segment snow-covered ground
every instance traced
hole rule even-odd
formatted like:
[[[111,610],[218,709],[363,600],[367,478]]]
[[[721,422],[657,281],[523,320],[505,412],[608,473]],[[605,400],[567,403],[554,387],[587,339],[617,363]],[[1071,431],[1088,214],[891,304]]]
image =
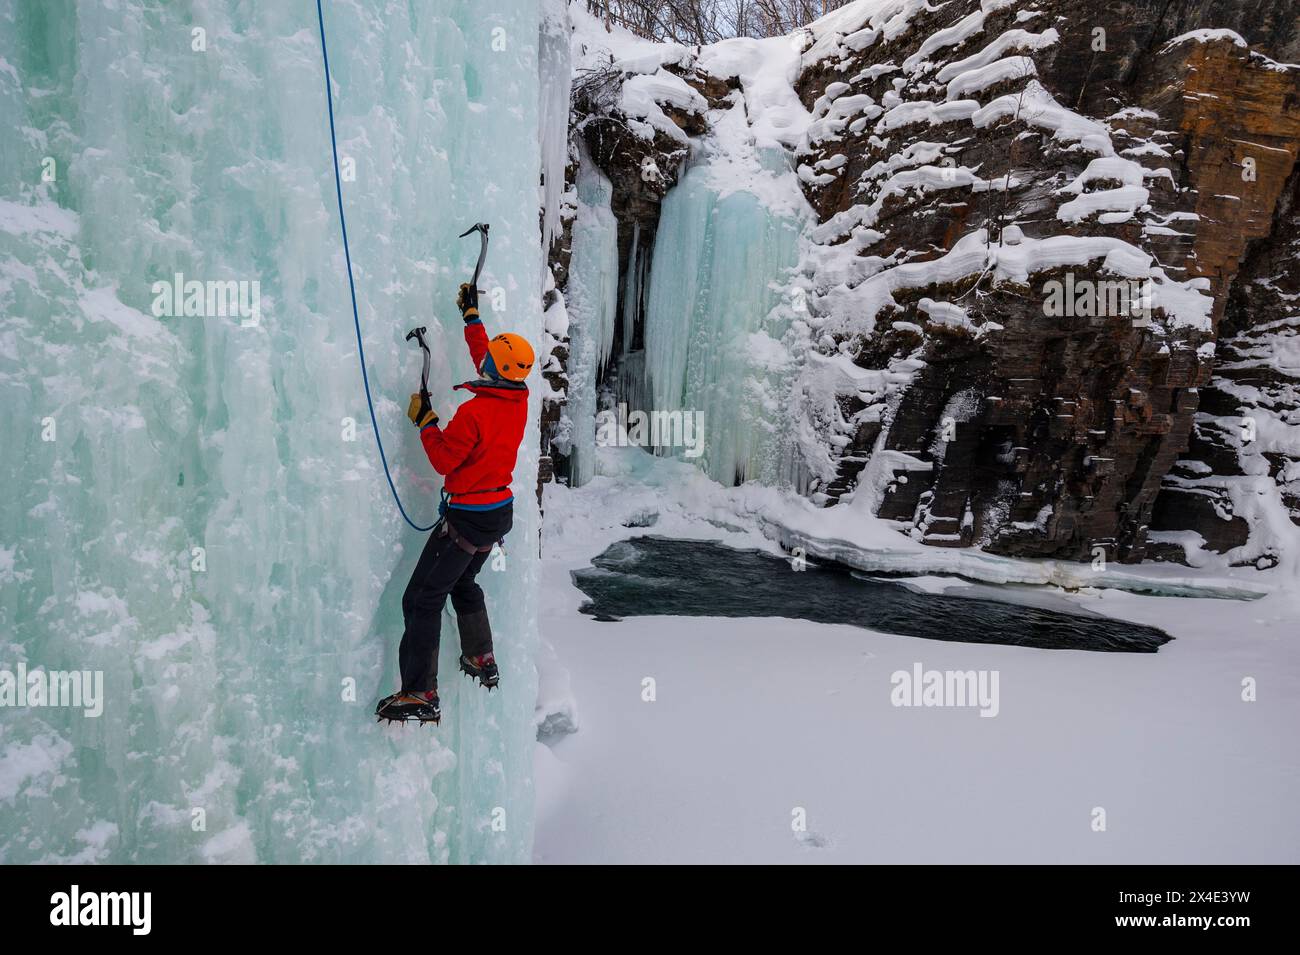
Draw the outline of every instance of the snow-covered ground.
[[[930,641],[797,620],[639,617],[608,624],[577,612],[584,598],[568,577],[615,539],[648,533],[775,549],[769,539],[717,502],[744,497],[745,489],[709,491],[672,462],[655,462],[639,452],[602,452],[602,476],[581,490],[548,489],[542,635],[553,651],[543,662],[541,716],[570,711],[578,732],[537,744],[536,862],[961,862],[1276,863],[1300,861],[1300,772],[1294,728],[1300,724],[1300,599],[1281,588],[1256,601],[1144,596],[1116,589],[997,588],[1006,598],[1095,612],[1162,627],[1177,638],[1155,654],[1071,652]],[[927,670],[990,670],[999,673],[999,713],[984,719],[975,708],[895,707],[890,675],[919,663]],[[988,596],[992,587],[928,576],[919,586]],[[1256,681],[1257,701],[1243,701],[1243,680]],[[655,701],[643,701],[644,679],[654,679]],[[806,815],[806,832],[794,830],[799,809]],[[1102,809],[1106,831],[1093,830]]]

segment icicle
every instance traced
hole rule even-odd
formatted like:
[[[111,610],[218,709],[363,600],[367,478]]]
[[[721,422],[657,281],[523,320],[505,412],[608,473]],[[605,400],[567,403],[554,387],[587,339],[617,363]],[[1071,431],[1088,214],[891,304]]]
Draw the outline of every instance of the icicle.
[[[594,474],[596,394],[598,377],[611,358],[618,296],[617,222],[610,208],[613,185],[585,154],[580,160],[577,179],[578,209],[573,228],[573,252],[570,264],[567,298],[570,327],[569,391],[568,410],[572,425],[571,485],[582,486]]]
[[[541,144],[542,204],[542,249],[549,250],[559,226],[561,205],[568,152],[568,119],[572,73],[570,46],[571,28],[566,0],[544,0],[539,35],[539,125]]]

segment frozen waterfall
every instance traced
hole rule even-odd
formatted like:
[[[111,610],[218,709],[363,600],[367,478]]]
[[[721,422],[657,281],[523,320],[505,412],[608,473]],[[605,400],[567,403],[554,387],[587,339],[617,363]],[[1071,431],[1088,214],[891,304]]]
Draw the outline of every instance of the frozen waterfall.
[[[658,228],[648,288],[645,331],[645,377],[653,410],[663,413],[685,412],[696,415],[704,438],[699,462],[714,479],[726,484],[752,479],[774,484],[786,470],[790,452],[788,394],[792,361],[788,336],[801,299],[792,298],[786,284],[797,261],[801,222],[796,215],[767,200],[767,192],[777,188],[796,189],[779,148],[762,151],[767,174],[748,180],[760,188],[718,188],[718,177],[708,161],[691,167],[665,198]]]
[[[794,202],[771,202],[772,190],[798,191],[779,148],[764,151],[765,175],[749,182],[758,188],[720,188],[718,172],[707,159],[691,167],[665,198],[652,246],[643,241],[639,224],[633,223],[622,283],[619,276],[618,223],[611,209],[612,185],[585,154],[578,165],[576,213],[567,293],[570,339],[568,415],[572,423],[570,482],[576,488],[594,475],[598,396],[602,389],[626,406],[621,413],[610,407],[627,437],[626,417],[639,411],[673,421],[654,433],[685,439],[648,445],[646,450],[693,459],[716,480],[728,484],[754,478],[769,483],[790,482],[794,452],[788,403],[795,365],[791,342],[802,298],[791,293],[791,275],[797,264],[803,221]],[[641,322],[645,348],[632,349]],[[677,423],[687,413],[693,417],[691,428]]]
[[[2,0],[0,13],[0,363],[4,496],[0,509],[0,670],[101,671],[103,715],[67,707],[0,707],[0,862],[340,862],[527,861],[531,850],[538,515],[530,484],[537,465],[536,406],[515,474],[516,521],[503,571],[482,574],[497,635],[503,689],[489,696],[458,678],[454,616],[445,616],[441,730],[378,726],[370,710],[395,684],[401,594],[424,539],[401,522],[382,476],[362,391],[336,210],[316,9],[314,3],[87,4]],[[402,5],[338,0],[325,5],[346,207],[362,326],[382,436],[408,509],[427,524],[434,515],[438,484],[402,411],[419,378],[419,352],[402,340],[411,325],[429,325],[435,407],[446,417],[457,400],[449,386],[473,376],[453,301],[478,249],[456,234],[475,220],[493,224],[485,277],[487,326],[540,340],[539,103],[565,102],[539,76],[537,0]],[[208,290],[176,317],[165,313],[191,281]],[[213,309],[212,288],[242,292],[235,315]],[[546,72],[551,85],[568,75],[561,55]],[[557,158],[546,151],[552,192]]]

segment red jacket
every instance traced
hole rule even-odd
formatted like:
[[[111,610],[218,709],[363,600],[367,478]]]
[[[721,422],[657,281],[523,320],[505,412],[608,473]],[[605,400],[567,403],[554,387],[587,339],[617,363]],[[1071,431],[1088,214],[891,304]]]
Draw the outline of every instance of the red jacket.
[[[452,497],[451,506],[477,506],[504,502],[513,498],[509,486],[527,421],[528,388],[521,383],[480,381],[454,386],[473,393],[474,397],[459,407],[444,429],[434,422],[421,429],[421,441],[433,468],[444,477],[444,488]],[[475,369],[479,366],[488,349],[488,337],[480,320],[474,319],[465,324],[465,337]]]

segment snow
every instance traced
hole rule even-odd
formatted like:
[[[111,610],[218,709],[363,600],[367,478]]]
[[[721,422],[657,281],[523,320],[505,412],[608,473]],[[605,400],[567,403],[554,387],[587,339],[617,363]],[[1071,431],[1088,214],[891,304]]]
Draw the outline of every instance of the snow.
[[[991,322],[983,326],[976,326],[970,319],[965,309],[953,303],[947,302],[937,302],[927,297],[919,300],[917,304],[918,309],[929,316],[931,323],[951,328],[964,330],[978,336],[986,330],[994,330],[1001,327]]]
[[[1042,50],[1058,42],[1060,38],[1055,29],[1050,28],[1040,33],[1033,33],[1020,29],[1012,29],[1004,32],[977,53],[965,58],[946,64],[935,73],[935,80],[948,84],[964,74],[980,70],[998,61],[1008,52],[1015,49]],[[1029,59],[1022,57],[1014,57],[1010,60]]]
[[[1229,29],[1223,28],[1215,29],[1204,28],[1186,32],[1165,42],[1163,49],[1168,49],[1185,42],[1191,42],[1206,43],[1221,40],[1228,40],[1238,47],[1245,49],[1249,46],[1246,40],[1239,34]]]
[[[934,863],[1296,863],[1300,826],[1290,808],[1300,794],[1300,773],[1289,757],[1291,728],[1300,716],[1300,658],[1290,637],[1300,619],[1300,600],[1284,585],[1253,601],[1140,595],[1076,581],[1077,591],[981,585],[927,574],[907,581],[928,591],[1104,615],[1165,628],[1177,639],[1150,655],[1050,651],[921,640],[848,627],[778,619],[632,617],[609,624],[578,613],[583,597],[568,577],[613,541],[644,533],[771,549],[771,542],[744,518],[742,500],[776,502],[772,489],[706,489],[674,462],[655,462],[637,450],[602,452],[600,476],[579,492],[547,487],[546,577],[542,627],[583,718],[577,731],[536,745],[537,862]],[[903,708],[890,705],[891,675],[920,663],[927,669],[997,672],[1000,712],[991,720],[963,708]],[[880,525],[881,562],[896,571],[925,574],[927,549]],[[1259,680],[1258,702],[1242,701],[1242,679]],[[1093,808],[1106,809],[1107,832],[1091,831]],[[792,812],[806,810],[807,832],[792,832]],[[1243,596],[1254,588],[1233,578],[1219,583]],[[642,700],[646,677],[655,679],[655,702]],[[1051,576],[1007,569],[1002,578]],[[823,511],[847,534],[843,516]]]
[[[1071,182],[1058,191],[1076,196],[1058,207],[1057,218],[1067,222],[1079,222],[1100,211],[1123,211],[1125,215],[1115,218],[1103,217],[1102,222],[1126,221],[1147,203],[1149,192],[1143,184],[1146,178],[1169,174],[1167,169],[1149,170],[1131,160],[1116,155],[1097,157]],[[1119,187],[1089,192],[1087,186],[1098,180],[1113,180],[1121,183]]]
[[[846,283],[831,288],[819,298],[824,315],[820,329],[868,334],[874,326],[876,316],[888,305],[894,305],[893,291],[950,283],[985,271],[996,281],[1027,282],[1032,274],[1066,265],[1081,265],[1101,259],[1102,270],[1127,278],[1153,278],[1153,306],[1166,312],[1173,324],[1209,329],[1212,299],[1201,291],[1206,287],[1204,280],[1173,281],[1154,265],[1151,256],[1121,239],[1060,235],[1039,239],[1024,237],[1013,245],[990,246],[982,229],[960,238],[945,255],[930,261],[900,264],[870,276],[851,287]]]
[[[950,27],[939,30],[927,36],[919,45],[916,51],[904,60],[902,67],[904,73],[916,73],[928,62],[931,56],[941,50],[953,47],[959,47],[976,34],[982,31],[987,14],[1018,2],[1018,0],[982,0],[980,9],[969,14]]]
[[[826,15],[809,25],[805,34],[812,41],[802,53],[802,68],[813,66],[828,58],[841,58],[848,51],[857,52],[871,45],[883,34],[883,24],[892,23],[894,28],[888,37],[898,36],[906,27],[906,21],[925,4],[916,0],[856,0]],[[797,34],[795,40],[804,39]]]
[[[959,73],[947,85],[947,96],[949,100],[965,98],[973,93],[980,92],[998,83],[1023,79],[1037,75],[1037,67],[1030,57],[1017,56],[1003,59]]]
[[[1123,213],[1117,216],[1104,215],[1099,220],[1105,224],[1127,221],[1148,202],[1149,193],[1146,188],[1139,186],[1123,186],[1113,189],[1096,191],[1082,194],[1058,207],[1057,218],[1067,222],[1080,222],[1098,213]]]
[[[811,117],[792,88],[800,69],[799,50],[785,36],[761,40],[731,39],[703,48],[699,60],[700,66],[714,76],[738,79],[741,85],[748,123],[756,148],[795,147],[805,132]]]
[[[813,145],[828,141],[837,141],[845,128],[857,131],[867,122],[880,116],[883,110],[868,94],[858,94],[830,99],[824,96],[814,105],[814,120],[808,124],[805,134],[807,142]]]
[[[703,113],[707,106],[702,96],[688,85],[679,77],[661,68],[650,74],[638,74],[630,77],[623,83],[620,107],[627,116],[642,120],[653,130],[664,133],[683,143],[688,142],[686,135],[663,111],[662,105],[666,104],[688,112]],[[633,125],[634,130],[642,131],[643,127]],[[652,132],[645,138],[653,138]]]
[[[1055,138],[1064,142],[1079,142],[1084,148],[1102,155],[1110,155],[1114,152],[1107,127],[1059,104],[1037,80],[1030,80],[1021,92],[1005,94],[986,103],[970,117],[976,127],[990,126],[1005,118],[1010,118],[1051,131]]]
[[[1229,646],[1219,638],[1236,623],[1229,613],[1181,606],[1178,640],[1151,657],[1040,651],[931,642],[803,621],[634,618],[610,625],[548,608],[543,627],[566,627],[561,650],[584,708],[584,729],[551,747],[537,746],[538,828],[534,859],[542,863],[1225,863],[1295,863],[1299,831],[1290,807],[1300,793],[1286,728],[1296,721],[1297,666],[1283,639],[1294,619],[1269,610],[1257,634]],[[993,720],[959,709],[901,709],[889,705],[890,674],[920,661],[930,668],[998,671],[1002,711]],[[1170,599],[1137,598],[1105,608],[1119,615],[1169,628]],[[1241,703],[1238,674],[1275,674],[1272,700]],[[790,830],[795,807],[807,809],[808,829],[824,844],[814,847]],[[1090,831],[1091,811],[1099,805],[1107,811],[1108,832]],[[659,699],[641,702],[641,679],[655,677]]]
[[[695,51],[669,46],[654,53],[621,37],[616,58],[649,100],[684,105],[681,88],[656,84],[666,62],[740,80],[741,91],[707,116],[712,133],[697,142],[663,208],[651,279],[645,376],[655,409],[704,409],[711,444],[701,466],[626,448],[598,448],[578,490],[547,488],[545,644],[538,726],[562,726],[537,747],[538,861],[944,861],[1294,861],[1297,829],[1287,809],[1300,789],[1294,766],[1274,759],[1297,712],[1298,657],[1284,637],[1300,619],[1292,562],[1264,572],[1204,553],[1198,535],[1152,534],[1152,541],[1184,546],[1192,567],[1014,560],[976,548],[931,548],[875,514],[882,493],[898,472],[931,470],[946,450],[937,439],[927,460],[876,446],[852,491],[829,509],[806,496],[806,478],[834,476],[834,454],[862,424],[877,423],[923,363],[908,355],[871,370],[855,364],[846,344],[884,318],[901,331],[943,326],[978,335],[998,332],[997,322],[975,326],[959,298],[922,297],[901,317],[893,294],[976,280],[1027,285],[1042,271],[1077,265],[1151,284],[1155,335],[1211,330],[1209,283],[1170,275],[1145,251],[1121,239],[1066,233],[1034,237],[1009,224],[996,245],[976,231],[927,261],[871,255],[886,200],[916,191],[1016,189],[1018,179],[947,164],[944,143],[916,142],[888,153],[853,184],[863,201],[813,228],[773,258],[772,221],[801,221],[798,182],[827,187],[854,166],[840,138],[870,130],[879,148],[894,131],[968,120],[977,131],[1008,119],[1046,132],[1085,165],[1058,189],[1058,222],[1120,224],[1148,211],[1150,180],[1171,175],[1134,160],[1169,153],[1154,142],[1117,152],[1111,129],[1151,114],[1127,108],[1100,122],[1060,104],[1038,80],[1032,54],[1060,43],[1056,28],[980,37],[989,14],[1013,4],[991,0],[913,46],[913,55],[829,84],[806,112],[791,93],[799,69],[846,64],[848,55],[907,32],[925,0],[859,0],[782,41],[728,41]],[[1150,658],[930,643],[857,629],[790,621],[640,618],[605,624],[576,613],[582,599],[567,576],[614,541],[645,532],[769,549],[790,548],[872,573],[909,574],[926,591],[981,596],[1155,623],[1179,638]],[[959,711],[918,712],[889,706],[889,674],[923,660],[926,667],[997,670],[1006,696],[994,720]],[[1278,535],[1294,534],[1276,505],[1256,501],[1270,477],[1252,458],[1247,476],[1211,479]],[[1284,682],[1267,709],[1241,701],[1241,675],[1269,672]],[[895,72],[928,83],[927,99],[902,100],[902,75],[878,101],[856,84]],[[1258,450],[1295,445],[1290,425],[1263,420]],[[957,393],[942,414],[964,421],[979,396]],[[1089,813],[1100,804],[1112,815],[1112,833],[1092,833]],[[809,809],[809,832],[791,833],[790,812]],[[1203,827],[1203,811],[1235,820],[1232,827]],[[660,689],[654,704],[640,696],[648,675]],[[989,98],[986,91],[1013,81],[1024,89]],[[1046,507],[1021,527],[1039,528],[1053,516]],[[1141,223],[1154,233],[1188,214]],[[1205,787],[1206,763],[1229,783]],[[858,398],[859,412],[843,413],[843,397]],[[792,175],[777,150],[794,151]],[[807,312],[787,307],[806,292]]]
[[[689,140],[662,112],[663,103],[688,112],[703,113],[708,105],[702,96],[666,65],[685,70],[697,68],[717,78],[738,80],[747,117],[747,134],[755,148],[795,147],[805,133],[810,117],[792,87],[800,69],[800,50],[787,36],[764,39],[734,38],[696,49],[673,43],[658,44],[640,39],[615,23],[609,29],[579,5],[569,7],[573,25],[574,60],[580,69],[615,67],[625,74],[619,107],[637,122],[644,122],[649,130],[658,130],[684,144]]]

